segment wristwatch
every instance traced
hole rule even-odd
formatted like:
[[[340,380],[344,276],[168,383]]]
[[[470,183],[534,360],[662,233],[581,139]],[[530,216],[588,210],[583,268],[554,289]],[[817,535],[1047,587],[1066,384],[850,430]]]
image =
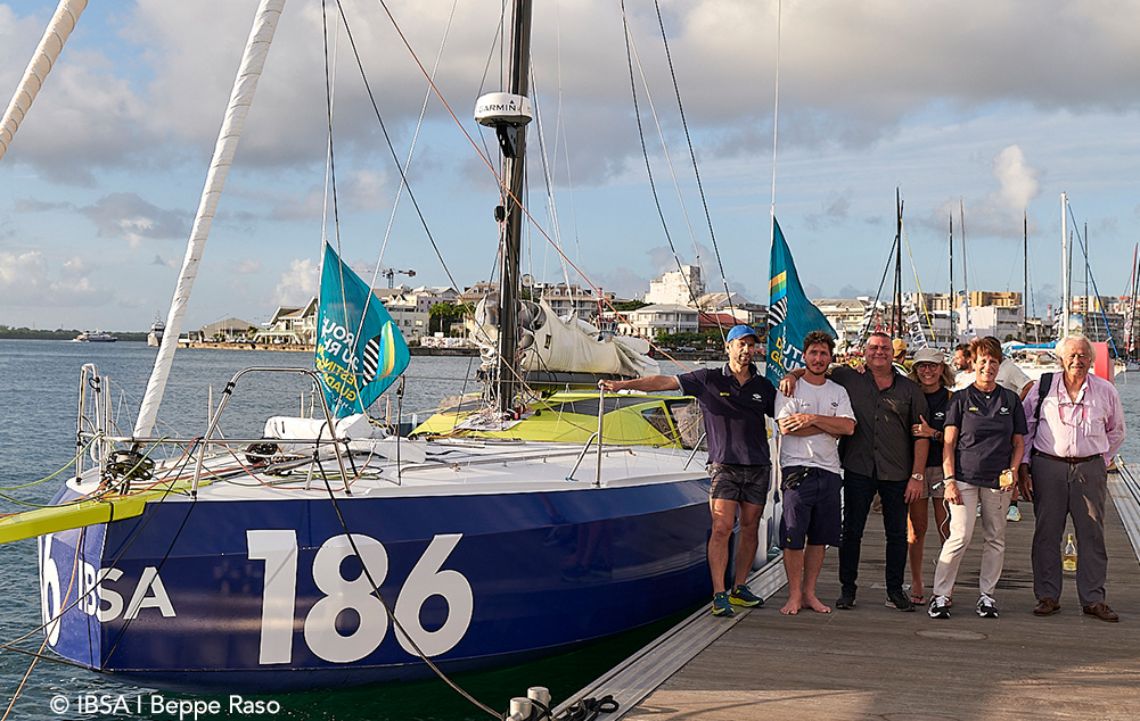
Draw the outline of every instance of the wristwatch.
[[[924,474],[920,473],[912,473],[910,478],[917,481],[923,481],[924,479]]]

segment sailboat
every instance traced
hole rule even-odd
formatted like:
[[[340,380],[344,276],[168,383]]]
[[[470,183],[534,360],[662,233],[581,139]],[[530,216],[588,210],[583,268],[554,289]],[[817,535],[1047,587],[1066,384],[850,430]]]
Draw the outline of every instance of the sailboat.
[[[82,371],[75,475],[59,489],[52,506],[0,519],[0,542],[38,537],[41,615],[48,649],[72,663],[151,687],[275,691],[401,680],[458,670],[494,667],[556,652],[665,618],[707,599],[711,587],[706,561],[708,479],[700,449],[610,444],[604,407],[619,400],[597,395],[598,430],[585,444],[457,439],[411,440],[389,435],[365,414],[371,398],[401,383],[408,350],[370,288],[324,243],[319,347],[314,369],[247,368],[231,378],[204,432],[189,438],[161,438],[152,430],[211,218],[285,0],[261,0],[231,96],[153,371],[133,432],[121,436],[110,422],[110,386],[92,364]],[[479,119],[495,128],[504,154],[506,250],[502,255],[501,328],[516,328],[519,238],[521,230],[531,1],[514,0],[509,92],[480,100]],[[250,375],[301,374],[319,388],[318,418],[270,417],[260,438],[222,438],[218,428],[230,399],[244,393]],[[496,399],[500,413],[510,413],[520,390],[515,333],[500,336]],[[177,452],[164,459],[158,450],[169,443]]]

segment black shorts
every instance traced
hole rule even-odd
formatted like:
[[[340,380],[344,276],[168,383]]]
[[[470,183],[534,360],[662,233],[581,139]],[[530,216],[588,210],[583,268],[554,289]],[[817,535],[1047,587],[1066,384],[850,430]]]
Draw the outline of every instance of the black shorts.
[[[711,481],[710,498],[728,500],[762,506],[765,504],[771,480],[772,467],[768,465],[748,465],[711,463],[707,467]]]

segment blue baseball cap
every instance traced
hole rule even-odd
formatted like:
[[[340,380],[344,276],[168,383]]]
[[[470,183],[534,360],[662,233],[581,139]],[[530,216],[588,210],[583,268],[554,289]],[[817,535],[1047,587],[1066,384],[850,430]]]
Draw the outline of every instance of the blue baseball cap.
[[[738,324],[729,331],[726,337],[726,342],[730,342],[737,339],[749,336],[754,336],[759,342],[759,337],[756,331],[751,326],[744,324]]]

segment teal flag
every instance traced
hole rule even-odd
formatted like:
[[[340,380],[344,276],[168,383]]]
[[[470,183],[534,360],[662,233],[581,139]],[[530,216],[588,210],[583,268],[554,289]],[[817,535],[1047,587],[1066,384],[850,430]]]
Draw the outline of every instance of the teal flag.
[[[389,313],[367,284],[344,262],[326,242],[321,276],[315,357],[316,370],[320,373],[326,400],[336,419],[364,411],[406,370],[411,354],[403,337]]]
[[[802,342],[806,334],[812,331],[823,331],[835,338],[837,334],[822,313],[807,299],[799,279],[789,247],[777,222],[773,220],[773,240],[770,262],[770,299],[769,303],[766,364],[766,377],[775,384],[789,371],[804,366]]]

